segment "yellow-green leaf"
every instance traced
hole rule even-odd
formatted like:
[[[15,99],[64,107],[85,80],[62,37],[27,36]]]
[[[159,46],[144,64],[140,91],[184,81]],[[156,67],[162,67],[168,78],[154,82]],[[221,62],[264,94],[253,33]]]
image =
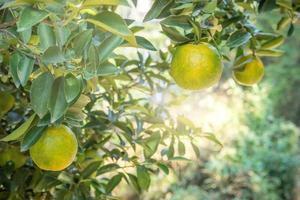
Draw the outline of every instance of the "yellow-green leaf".
[[[10,141],[19,139],[22,135],[26,133],[32,123],[35,118],[36,115],[34,114],[29,118],[20,126],[10,134],[5,137],[1,139],[0,140],[1,141],[7,142]]]
[[[95,25],[101,29],[112,33],[121,37],[128,41],[133,46],[137,47],[137,44],[136,39],[133,33],[128,28],[126,23],[120,16],[115,13],[107,11],[104,11],[95,16],[91,18],[85,20]]]
[[[105,5],[123,5],[128,6],[128,2],[125,0],[87,0],[83,3],[82,7],[98,6]]]

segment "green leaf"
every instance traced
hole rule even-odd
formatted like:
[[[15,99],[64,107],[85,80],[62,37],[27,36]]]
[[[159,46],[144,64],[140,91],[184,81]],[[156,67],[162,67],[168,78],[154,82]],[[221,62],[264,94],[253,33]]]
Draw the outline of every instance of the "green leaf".
[[[137,46],[137,43],[135,37],[132,32],[128,29],[126,22],[118,15],[115,13],[107,11],[104,11],[91,18],[86,19],[86,21],[91,23],[104,30],[110,32],[123,38],[128,41],[131,45],[136,46]]]
[[[148,190],[151,181],[150,176],[148,172],[147,168],[146,168],[143,166],[139,165],[138,167],[137,165],[137,177],[138,183],[141,188],[141,189],[146,190]]]
[[[82,3],[82,7],[91,7],[105,5],[115,5],[113,6],[119,5],[123,5],[128,6],[128,2],[125,0],[85,0],[83,4]]]
[[[19,87],[21,83],[20,82],[17,71],[18,71],[18,66],[21,59],[21,56],[17,53],[15,53],[10,56],[10,72],[16,86],[17,87]]]
[[[67,41],[71,33],[71,32],[67,27],[57,26],[54,30],[57,42],[59,47],[62,47]]]
[[[30,28],[28,29],[27,29],[19,33],[22,40],[26,45],[29,41],[31,37],[32,33],[32,29]]]
[[[157,165],[167,176],[169,173],[169,169],[167,165],[161,162],[157,163]]]
[[[284,37],[282,36],[278,36],[278,37],[271,39],[262,44],[261,48],[264,49],[270,49],[275,48],[281,45],[284,41]]]
[[[200,152],[198,147],[191,141],[191,143],[192,147],[197,159],[200,159]]]
[[[115,187],[121,182],[123,175],[120,173],[112,177],[106,186],[106,192],[108,193],[112,192]]]
[[[84,31],[83,31],[76,36],[73,40],[74,44],[74,48],[76,55],[80,56],[89,46],[89,45],[91,42],[93,34],[93,29],[89,29]]]
[[[35,60],[26,56],[22,56],[20,61],[19,62],[17,67],[17,71],[18,77],[22,86],[25,86],[32,72]]]
[[[174,144],[175,140],[173,136],[169,146],[167,154],[168,159],[172,159],[170,158],[174,157]]]
[[[159,132],[156,132],[151,135],[151,136],[147,138],[142,141],[142,145],[144,146],[144,154],[146,158],[150,158],[156,151],[160,142],[161,137]]]
[[[128,173],[127,174],[128,176],[131,184],[138,193],[142,192],[141,191],[141,189],[138,183],[138,180],[136,176],[132,174]]]
[[[104,76],[117,75],[119,72],[120,71],[119,68],[118,68],[112,64],[108,62],[104,62],[106,63],[102,63],[100,66],[99,68],[98,66],[97,75],[100,76]]]
[[[175,28],[173,27],[169,27],[162,24],[161,26],[164,34],[165,34],[172,40],[179,43],[183,43],[189,41],[190,39],[185,36],[181,33]]]
[[[207,3],[203,9],[204,12],[208,13],[212,13],[217,7],[217,0],[212,0],[211,2]]]
[[[152,51],[157,51],[157,50],[150,41],[149,41],[143,37],[139,36],[136,36],[136,38],[138,46]]]
[[[27,8],[23,9],[21,13],[18,21],[17,22],[17,31],[20,32],[24,31],[24,30],[28,29],[37,24],[48,16],[48,14],[46,11],[40,10],[35,9],[31,7],[25,7]]]
[[[54,84],[53,84],[50,98],[48,106],[51,116],[51,123],[55,122],[57,120],[62,117],[66,110],[68,106],[67,102],[65,98],[64,89],[64,77],[60,77],[56,79],[55,78]]]
[[[96,76],[97,72],[97,68],[99,67],[99,56],[98,49],[93,45],[91,45],[88,52],[88,62],[85,69],[85,74],[87,74],[91,76],[92,77]]]
[[[112,163],[105,165],[101,167],[97,170],[97,175],[103,174],[109,172],[113,171],[120,168],[120,166],[116,164]]]
[[[275,57],[279,57],[283,55],[284,53],[284,51],[278,50],[265,49],[261,49],[257,51],[256,50],[256,55],[258,56]]]
[[[35,144],[42,135],[47,127],[48,126],[43,126],[39,127],[38,126],[31,128],[26,134],[23,139],[21,143],[21,152],[27,151],[33,144]]]
[[[246,43],[250,40],[251,36],[252,35],[248,32],[242,31],[243,30],[239,30],[235,32],[229,37],[229,38],[227,42],[227,46],[231,48],[235,48],[240,46]]]
[[[0,140],[1,141],[6,142],[16,140],[20,138],[21,136],[25,134],[33,122],[35,118],[35,114],[34,114],[29,118],[20,126],[11,133],[5,137],[1,139]]]
[[[44,53],[42,57],[42,61],[46,64],[55,64],[59,63],[64,62],[65,59],[63,53],[59,47],[55,46],[52,46],[48,48]]]
[[[66,75],[64,81],[65,79],[64,88],[64,92],[67,103],[69,103],[73,101],[74,99],[78,97],[78,96],[81,92],[81,81],[76,78],[73,74],[70,73]]]
[[[179,141],[178,142],[178,151],[180,155],[184,155],[185,153],[185,146],[183,142]]]
[[[48,72],[45,72],[33,80],[30,91],[30,96],[31,104],[33,109],[38,115],[41,119],[48,111],[48,104],[51,93],[52,87],[54,80],[54,78],[52,74]]]
[[[40,39],[40,48],[43,50],[45,50],[52,46],[54,46],[56,45],[55,36],[53,29],[48,25],[44,23],[40,23],[38,26],[38,35]]]
[[[90,163],[83,171],[81,175],[82,178],[85,179],[91,176],[91,174],[92,174],[97,171],[101,163],[101,161],[97,161]]]
[[[111,36],[107,38],[102,42],[98,48],[99,50],[99,59],[100,63],[104,62],[109,56],[113,51],[116,48],[122,43],[123,39],[120,37],[115,35],[111,35]]]
[[[167,6],[171,3],[173,2],[170,0],[155,0],[151,8],[147,13],[143,20],[144,22],[149,21],[158,17]]]
[[[204,137],[210,140],[211,141],[216,143],[217,144],[222,148],[223,147],[222,143],[218,140],[214,134],[210,133],[201,133],[200,136],[203,137]]]
[[[64,183],[72,184],[74,183],[72,174],[65,171],[61,172],[58,176],[57,179]]]

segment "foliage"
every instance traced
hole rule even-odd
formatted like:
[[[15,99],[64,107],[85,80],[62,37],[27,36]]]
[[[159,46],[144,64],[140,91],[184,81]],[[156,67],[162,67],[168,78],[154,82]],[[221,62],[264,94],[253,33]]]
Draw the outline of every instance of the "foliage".
[[[43,1],[23,0],[10,1],[1,0],[0,21],[0,51],[1,91],[7,91],[13,95],[16,102],[13,109],[1,116],[0,134],[1,138],[0,148],[5,150],[20,145],[24,155],[28,155],[27,151],[40,137],[41,129],[53,125],[64,124],[72,128],[76,134],[79,145],[79,150],[76,161],[66,170],[59,172],[42,171],[35,166],[29,157],[23,167],[14,170],[12,162],[8,162],[0,169],[0,199],[113,199],[112,191],[122,180],[133,186],[138,193],[150,187],[150,174],[157,173],[159,169],[167,174],[170,163],[175,160],[186,160],[177,153],[177,145],[182,137],[189,138],[197,155],[199,155],[198,145],[191,142],[198,137],[204,137],[219,142],[213,135],[204,133],[185,118],[174,120],[163,107],[150,104],[149,97],[156,91],[169,86],[170,82],[167,73],[170,55],[160,51],[160,60],[155,60],[138,52],[138,59],[132,59],[112,52],[118,47],[131,47],[157,50],[146,38],[134,35],[140,28],[129,19],[123,19],[115,11],[118,5],[129,6],[126,0],[107,1],[97,0],[60,0]],[[282,17],[278,24],[279,30],[288,26],[288,35],[292,34],[299,9],[299,2],[285,1],[224,1],[194,1],[188,0],[164,1],[156,0],[144,20],[161,19],[162,30],[176,45],[194,42],[208,42],[215,46],[226,60],[231,49],[239,56],[249,51],[257,55],[268,56],[282,55],[281,51],[275,49],[282,41],[282,36],[272,33],[265,33],[257,29],[252,22],[252,17],[259,12],[275,9],[281,13]]]

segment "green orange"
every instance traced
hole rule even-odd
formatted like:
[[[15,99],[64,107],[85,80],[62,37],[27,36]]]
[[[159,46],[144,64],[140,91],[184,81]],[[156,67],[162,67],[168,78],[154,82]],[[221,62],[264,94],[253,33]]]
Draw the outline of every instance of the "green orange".
[[[264,75],[264,65],[260,58],[258,57],[252,57],[252,55],[250,55],[240,58],[240,60],[246,60],[250,58],[252,58],[252,60],[251,60],[242,66],[234,70],[232,74],[235,81],[241,85],[247,86],[251,86],[260,82]]]
[[[184,89],[197,90],[208,88],[218,83],[221,77],[223,69],[221,59],[216,49],[212,46],[206,43],[201,43],[199,44],[188,44],[177,47],[173,56],[170,73],[173,78],[177,84]]]
[[[66,126],[61,125],[59,126],[48,127],[41,137],[30,149],[30,154],[32,159],[37,166],[43,170],[58,171],[62,170],[68,167],[74,160],[76,156],[78,145],[77,140],[73,132]]]
[[[6,163],[10,161],[14,163],[14,167],[17,168],[18,168],[24,165],[26,161],[26,156],[20,152],[19,148],[15,147],[10,147],[6,149],[5,150],[0,152],[0,166],[4,166]]]
[[[5,91],[0,91],[0,117],[7,113],[14,105],[15,103],[15,98],[9,93]]]

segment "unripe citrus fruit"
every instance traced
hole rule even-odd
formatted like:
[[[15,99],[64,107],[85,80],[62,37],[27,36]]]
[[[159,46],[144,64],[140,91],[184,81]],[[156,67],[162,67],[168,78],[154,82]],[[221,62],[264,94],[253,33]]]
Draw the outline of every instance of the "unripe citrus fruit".
[[[170,73],[173,78],[178,85],[183,88],[193,90],[197,90],[207,88],[212,86],[220,80],[223,68],[220,57],[218,53],[214,47],[206,43],[196,44],[188,44],[177,47],[175,51],[171,65],[171,69]]]
[[[233,77],[238,84],[246,86],[251,86],[259,82],[262,78],[264,74],[264,66],[262,62],[259,57],[253,57],[253,59],[252,60],[241,67],[233,71]],[[242,58],[240,59],[242,60],[246,60],[251,56],[246,56]]]
[[[0,152],[0,166],[4,166],[7,162],[12,161],[14,163],[14,167],[17,168],[18,168],[24,165],[26,161],[26,156],[22,154],[18,148],[16,147],[10,147],[10,148],[3,150],[5,151]]]
[[[67,127],[63,125],[58,126],[54,127],[48,127],[41,137],[30,149],[30,154],[32,159],[37,166],[42,169],[46,170],[55,171],[59,171],[64,169],[70,165],[75,159],[78,147],[77,141],[75,136],[71,130]]]
[[[13,107],[15,102],[15,98],[10,94],[9,93],[4,91],[0,91],[0,116],[4,115],[6,113]]]

